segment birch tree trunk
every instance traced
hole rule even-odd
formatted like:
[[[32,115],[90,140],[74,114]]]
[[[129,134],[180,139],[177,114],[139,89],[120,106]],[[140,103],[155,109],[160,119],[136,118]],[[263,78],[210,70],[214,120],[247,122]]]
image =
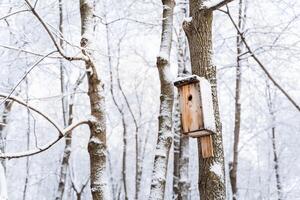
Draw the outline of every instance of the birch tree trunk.
[[[1,153],[3,153],[5,152],[5,148],[6,136],[4,132],[5,127],[8,123],[8,116],[11,111],[13,103],[14,102],[6,100],[4,103],[4,108],[2,114],[2,120],[0,124],[0,141],[1,139],[0,148]],[[5,159],[1,159],[0,168],[0,199],[7,200],[8,198],[7,188],[6,177],[6,166]]]
[[[212,62],[212,30],[213,10],[203,7],[203,1],[194,0],[190,0],[190,14],[191,20],[186,21],[182,24],[188,39],[191,59],[192,74],[207,78],[211,82],[213,104],[216,126],[216,134],[213,134],[214,157],[205,159],[203,159],[201,152],[201,146],[200,139],[198,139],[199,161],[199,179],[198,181],[200,197],[201,200],[224,200],[226,195],[225,190],[224,161],[223,144],[222,139],[221,126],[218,103],[217,92],[216,69]]]
[[[58,187],[56,196],[56,200],[60,200],[63,198],[64,190],[65,190],[67,173],[71,151],[71,134],[67,134],[65,137],[65,144],[63,156],[61,163]],[[65,95],[67,91],[67,87],[65,79],[65,71],[62,58],[59,60],[60,66],[60,80],[62,99],[61,98],[62,107],[62,111],[63,121],[64,127],[71,124],[73,120],[72,116],[73,112],[72,107],[73,109],[73,105],[69,105],[68,99]],[[61,48],[63,49],[63,4],[62,0],[59,0],[59,26],[60,36],[59,43]],[[69,111],[69,116],[68,113],[68,107],[70,108]]]
[[[171,46],[172,39],[173,23],[173,11],[175,4],[175,0],[162,0],[163,8],[162,33],[161,37],[160,52],[157,58],[157,66],[159,74],[160,82],[161,95],[160,96],[160,108],[158,120],[159,126],[157,143],[155,155],[151,186],[150,195],[149,199],[153,200],[155,199],[159,200],[163,200],[165,191],[167,170],[169,154],[170,149],[172,142],[172,120],[173,94],[173,85],[171,77],[170,64],[169,62]]]
[[[8,100],[4,102],[4,108],[2,114],[2,120],[0,126],[0,150],[3,154],[5,151],[6,136],[4,132],[4,131],[6,124],[7,126],[8,120],[8,116],[11,111],[13,103],[13,102]],[[6,168],[5,159],[1,159],[1,163],[5,172]]]
[[[282,200],[282,186],[280,178],[279,166],[279,162],[277,149],[276,140],[276,128],[274,124],[272,127],[272,148],[273,154],[274,168],[276,181],[277,197],[278,200]],[[270,114],[274,116],[270,116],[273,118],[275,118],[274,113],[272,113]],[[274,119],[273,121],[272,119],[272,123],[275,123]]]
[[[173,199],[180,200],[188,200],[190,192],[190,185],[188,169],[189,169],[189,137],[183,135],[181,129],[181,125],[180,112],[178,92],[176,92],[174,96],[174,113],[173,117],[174,137],[174,171],[173,190],[174,194],[173,195]],[[179,28],[178,37],[178,56],[178,77],[181,77],[188,73],[187,68],[187,46],[185,36],[182,28]],[[187,8],[188,2],[184,1],[182,8],[182,15],[181,20],[187,16]]]
[[[0,166],[0,187],[1,185],[0,190],[0,199],[3,200],[8,200],[8,195],[7,188],[6,177],[4,168],[2,164]]]
[[[90,50],[93,42],[93,0],[80,0],[81,29],[82,36],[81,41],[82,52],[87,58],[85,62],[87,72],[88,86],[88,94],[90,102],[91,112],[92,118],[90,126],[90,133],[91,131],[90,140],[88,146],[88,150],[90,155],[91,169],[91,192],[94,200],[102,200],[109,199],[106,178],[106,130],[105,107],[105,100],[103,94],[103,84],[97,72],[93,54],[94,52]]]
[[[23,194],[23,200],[26,200],[27,194],[27,190],[30,178],[29,171],[30,173],[29,157],[26,157],[26,171],[24,187]],[[27,123],[26,140],[26,149],[29,150],[30,148],[30,143],[31,137],[30,139],[31,128],[30,111],[28,107],[27,109]],[[25,78],[26,90],[26,103],[28,103],[29,97],[29,87],[28,78],[29,77]]]
[[[283,199],[282,190],[282,185],[280,176],[279,165],[278,151],[276,142],[276,118],[274,109],[274,105],[270,89],[271,89],[269,84],[267,83],[267,98],[269,112],[271,120],[271,130],[272,148],[274,165],[274,169],[276,181],[276,185],[277,197],[278,200],[282,200]]]
[[[236,76],[235,97],[235,110],[234,131],[233,152],[233,158],[232,162],[229,163],[229,171],[230,179],[232,194],[232,199],[234,200],[238,199],[237,177],[238,161],[239,148],[238,150],[240,134],[241,116],[241,104],[240,99],[241,93],[242,69],[242,61],[240,56],[243,52],[244,45],[243,44],[241,37],[239,33],[237,33],[236,42],[237,47],[236,68]],[[244,29],[246,14],[244,8],[244,0],[239,0],[238,24],[239,31]]]

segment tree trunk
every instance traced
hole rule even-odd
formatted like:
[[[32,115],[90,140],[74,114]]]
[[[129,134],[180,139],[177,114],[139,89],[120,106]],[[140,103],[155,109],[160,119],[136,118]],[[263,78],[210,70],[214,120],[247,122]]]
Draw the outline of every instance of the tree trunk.
[[[4,102],[4,107],[2,115],[2,120],[0,126],[0,149],[1,153],[4,153],[5,151],[6,136],[4,132],[5,126],[7,126],[8,120],[8,116],[11,111],[13,103],[13,102],[8,100]],[[5,172],[6,170],[6,166],[5,159],[1,159],[1,163],[4,169]]]
[[[198,139],[199,161],[199,181],[198,179],[200,198],[202,200],[224,200],[226,195],[225,191],[224,160],[220,117],[219,113],[217,93],[216,73],[216,69],[212,64],[211,58],[212,54],[212,25],[213,13],[212,11],[201,7],[203,1],[194,0],[190,0],[190,15],[192,19],[183,23],[183,27],[186,33],[188,39],[190,51],[192,69],[192,73],[201,77],[207,78],[211,82],[213,104],[216,126],[216,134],[213,134],[214,157],[205,159],[203,159],[201,152],[201,146],[200,139]]]
[[[91,169],[91,192],[94,200],[102,200],[109,199],[106,178],[106,130],[105,107],[105,100],[103,94],[103,84],[98,75],[93,57],[93,51],[89,51],[91,48],[93,40],[92,38],[94,29],[93,26],[93,1],[89,0],[80,0],[81,29],[82,36],[81,41],[82,52],[87,58],[85,62],[86,66],[88,83],[88,94],[90,102],[91,113],[92,117],[90,127],[90,133],[91,131],[90,140],[88,146],[88,150],[90,155]]]
[[[182,135],[181,126],[180,112],[178,92],[177,91],[174,97],[174,113],[173,117],[174,137],[174,171],[173,190],[174,194],[173,195],[173,199],[180,200],[188,200],[190,192],[190,185],[188,169],[189,169],[189,137]],[[178,77],[181,77],[188,73],[187,68],[187,59],[186,61],[187,55],[187,46],[185,36],[182,28],[179,28],[178,37],[178,48],[177,46],[178,51],[177,55],[178,65]],[[185,17],[187,17],[187,8],[188,2],[183,2],[182,12],[181,21]]]
[[[13,103],[12,101],[6,100],[4,103],[4,107],[2,115],[2,120],[0,126],[0,149],[1,153],[4,153],[5,151],[6,136],[4,132],[5,127],[8,123],[8,116],[11,111]],[[1,159],[0,168],[0,199],[7,200],[8,198],[7,188],[6,177],[6,166],[5,159]]]
[[[274,106],[272,97],[271,95],[270,86],[267,82],[267,94],[268,100],[267,98],[269,112],[271,120],[271,131],[272,147],[273,155],[274,167],[276,182],[277,198],[278,200],[282,200],[283,199],[282,192],[282,186],[280,176],[279,165],[278,152],[276,142],[276,118],[274,110]]]
[[[127,125],[125,119],[126,117],[121,105],[119,105],[117,98],[115,95],[114,90],[113,68],[112,63],[111,53],[110,44],[109,29],[108,25],[106,25],[107,49],[108,59],[108,63],[110,70],[110,91],[113,101],[113,102],[121,116],[122,125],[123,129],[123,133],[122,137],[123,141],[122,150],[122,167],[121,174],[122,172],[122,177],[121,181],[123,186],[124,192],[124,199],[127,200],[128,200],[128,196],[127,183],[126,184],[127,178],[126,170],[127,162]],[[118,76],[117,79],[119,78]]]
[[[279,163],[277,149],[276,143],[276,139],[275,126],[273,126],[272,129],[272,147],[273,153],[274,159],[273,157],[274,162],[274,166],[276,181],[276,186],[278,198],[276,199],[281,200],[282,200],[282,189],[280,177],[279,168]]]
[[[241,114],[241,104],[240,100],[241,92],[242,70],[241,68],[242,66],[242,61],[240,56],[243,52],[243,43],[241,39],[241,37],[239,33],[237,33],[236,41],[237,53],[236,77],[235,96],[235,110],[234,131],[233,152],[233,158],[232,162],[229,163],[229,171],[230,179],[232,194],[232,199],[234,200],[238,199],[237,178],[238,158],[239,150],[238,150],[240,134]],[[245,16],[243,16],[243,12],[244,2],[243,0],[239,0],[238,26],[239,30],[243,30],[245,22]]]
[[[60,167],[60,171],[58,187],[56,196],[56,200],[60,200],[63,198],[64,190],[65,190],[67,173],[69,163],[69,159],[71,152],[71,140],[72,142],[71,134],[67,134],[65,137],[65,144],[63,156],[62,161]],[[63,121],[64,127],[66,127],[72,123],[73,119],[72,114],[73,116],[73,105],[69,103],[67,97],[65,97],[67,91],[67,87],[65,79],[65,70],[62,59],[59,60],[60,66],[60,82],[62,98],[61,100],[62,106],[62,111]],[[62,0],[59,0],[59,25],[60,37],[61,37],[59,41],[60,46],[63,50],[63,4]],[[69,113],[67,113],[68,111],[69,109]]]
[[[168,164],[169,152],[172,142],[172,120],[173,94],[173,85],[171,77],[171,73],[169,63],[170,54],[172,38],[173,24],[173,11],[175,4],[174,0],[162,0],[163,6],[162,34],[161,37],[160,52],[157,58],[157,66],[159,74],[160,82],[161,95],[160,96],[160,108],[158,120],[158,136],[154,162],[150,194],[150,198],[148,198],[152,200],[156,199],[159,200],[163,200],[165,191],[166,181],[167,168]]]
[[[30,168],[29,161],[29,157],[26,157],[26,171],[24,187],[23,194],[23,200],[26,200],[27,194],[27,190],[29,182],[29,174]],[[26,141],[26,149],[29,150],[30,148],[30,136],[31,128],[30,115],[30,111],[28,107],[27,110],[27,124]],[[26,88],[26,103],[28,103],[29,96],[28,93],[29,93],[28,78],[25,78]]]

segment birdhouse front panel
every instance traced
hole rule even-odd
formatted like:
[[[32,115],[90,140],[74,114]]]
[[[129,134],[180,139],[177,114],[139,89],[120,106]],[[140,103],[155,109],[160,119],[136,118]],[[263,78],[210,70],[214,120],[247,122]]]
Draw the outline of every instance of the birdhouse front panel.
[[[180,103],[181,117],[183,133],[187,134],[190,132],[196,131],[200,129],[203,129],[204,125],[203,123],[202,108],[201,101],[199,93],[200,89],[198,83],[193,83],[191,84],[184,85],[181,87],[179,87]]]
[[[199,139],[201,146],[202,158],[209,158],[214,156],[213,142],[212,135],[215,131],[215,123],[213,107],[211,87],[210,83],[205,78],[194,75],[180,78],[173,84],[178,88],[180,105],[182,127],[183,133],[191,137]]]

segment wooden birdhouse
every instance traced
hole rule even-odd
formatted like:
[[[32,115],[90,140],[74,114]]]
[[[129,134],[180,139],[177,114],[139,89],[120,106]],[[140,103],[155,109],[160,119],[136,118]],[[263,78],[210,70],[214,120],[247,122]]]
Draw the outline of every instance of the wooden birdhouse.
[[[202,157],[205,158],[213,157],[214,153],[212,140],[212,136],[215,132],[215,121],[213,109],[212,95],[211,88],[210,84],[207,79],[194,75],[181,78],[175,81],[174,84],[178,89],[179,95],[181,118],[182,130],[183,134],[187,135],[194,138],[200,138],[201,146]]]

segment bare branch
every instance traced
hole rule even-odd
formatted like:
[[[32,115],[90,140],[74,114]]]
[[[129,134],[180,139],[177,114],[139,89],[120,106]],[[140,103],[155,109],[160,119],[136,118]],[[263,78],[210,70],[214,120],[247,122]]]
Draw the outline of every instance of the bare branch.
[[[61,131],[60,132],[61,134],[54,140],[42,146],[38,149],[35,149],[17,153],[3,153],[5,154],[0,153],[0,158],[6,158],[10,159],[15,158],[20,158],[35,155],[45,151],[51,147],[55,144],[67,134],[71,133],[72,130],[81,125],[86,124],[90,124],[90,121],[86,120],[82,121],[80,121],[76,123],[74,123],[69,126]]]
[[[87,59],[87,58],[83,56],[77,57],[70,57],[65,55],[65,54],[58,43],[56,41],[54,36],[46,24],[40,16],[36,11],[34,7],[32,6],[28,0],[24,0],[29,7],[34,16],[35,16],[42,25],[48,34],[53,43],[57,50],[60,54],[63,57],[67,60],[70,61],[77,60],[81,60],[86,61]]]
[[[45,57],[45,55],[31,51],[24,49],[19,48],[11,46],[5,45],[0,44],[0,48],[1,47],[8,49],[17,51],[26,53],[37,56],[44,57]],[[49,56],[46,58],[50,58],[57,59],[62,58],[64,57],[58,56]]]
[[[14,15],[20,13],[30,11],[26,9],[27,10],[21,10],[11,13],[7,14],[6,16],[0,17],[0,20],[2,20]]]
[[[3,93],[0,93],[0,97],[2,97],[6,99],[5,102],[8,99],[16,102],[35,112],[41,116],[54,126],[58,131],[60,134],[61,135],[62,135],[62,131],[52,118],[48,116],[38,109],[31,106],[27,103],[21,99],[19,98],[18,97]]]
[[[225,7],[227,7],[227,11],[221,11],[227,14],[235,28],[240,36],[242,41],[249,52],[249,53],[251,56],[256,62],[264,72],[271,81],[284,95],[293,105],[298,111],[300,111],[300,107],[292,98],[274,79],[267,69],[257,57],[252,50],[248,44],[244,36],[244,35],[239,29],[237,25],[233,19],[230,13],[228,6]]]
[[[110,20],[112,21],[107,22],[105,21],[104,23],[104,19],[98,15],[94,14],[93,16],[99,19],[101,24],[105,25],[109,25],[119,21],[129,21],[134,22],[140,24],[151,26],[159,26],[159,23],[156,23],[158,24],[142,21],[138,20],[138,19],[126,17],[120,17],[116,19]]]
[[[58,51],[53,51],[49,53],[44,56],[40,59],[27,70],[23,76],[14,87],[11,91],[4,99],[0,104],[1,106],[8,98],[9,100],[9,98],[16,89],[27,76],[37,65],[50,55]]]
[[[234,0],[221,0],[223,1],[215,2],[211,3],[210,1],[206,1],[204,4],[204,8],[205,8],[212,11],[216,10],[224,6],[233,1]]]

